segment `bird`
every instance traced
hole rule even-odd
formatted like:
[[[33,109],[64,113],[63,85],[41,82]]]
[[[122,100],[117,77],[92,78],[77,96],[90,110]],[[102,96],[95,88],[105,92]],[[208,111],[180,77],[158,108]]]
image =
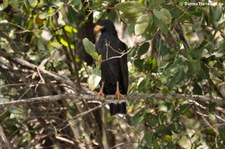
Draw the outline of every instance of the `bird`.
[[[128,113],[127,112],[126,107],[126,101],[120,99],[123,98],[127,94],[128,88],[128,77],[127,54],[127,48],[126,44],[119,39],[114,25],[113,22],[107,19],[103,19],[105,20],[99,20],[96,24],[94,28],[94,32],[96,33],[100,33],[100,36],[98,40],[95,45],[97,53],[102,56],[102,60],[100,68],[101,70],[101,77],[100,90],[98,94],[98,96],[110,95],[114,95],[117,99],[112,102],[109,104],[110,110],[110,115],[114,115],[119,113],[124,114]]]

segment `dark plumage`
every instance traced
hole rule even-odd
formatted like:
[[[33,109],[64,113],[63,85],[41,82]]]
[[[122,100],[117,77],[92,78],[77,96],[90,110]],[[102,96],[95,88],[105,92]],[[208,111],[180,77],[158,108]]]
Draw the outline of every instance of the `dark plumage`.
[[[102,57],[103,62],[101,63],[102,83],[101,92],[102,90],[105,95],[116,95],[118,99],[113,103],[110,104],[110,111],[111,115],[113,115],[117,113],[126,113],[126,103],[121,103],[123,102],[119,101],[121,96],[120,93],[124,95],[127,94],[128,86],[128,75],[127,58],[127,54],[123,53],[127,52],[127,48],[125,44],[121,41],[120,40],[117,35],[117,32],[114,25],[111,21],[107,20],[102,20],[98,22],[97,22],[96,26],[94,30],[97,32],[100,31],[101,33],[99,39],[96,44],[96,51],[103,56]],[[117,91],[117,85],[119,85],[119,89]]]

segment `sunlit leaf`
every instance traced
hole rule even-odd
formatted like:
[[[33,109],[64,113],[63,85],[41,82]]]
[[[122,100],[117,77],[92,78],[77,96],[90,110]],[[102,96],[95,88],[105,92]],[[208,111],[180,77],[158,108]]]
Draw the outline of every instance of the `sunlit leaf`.
[[[48,17],[48,11],[47,10],[39,14],[39,18],[42,19],[44,19]]]
[[[185,148],[189,148],[192,144],[193,143],[189,140],[191,139],[189,139],[185,136],[183,136],[179,139],[178,144],[181,146],[179,147]]]
[[[88,79],[88,85],[91,90],[97,89],[96,88],[99,84],[101,80],[101,73],[100,69],[96,67],[96,68],[93,69],[93,73]]]
[[[86,52],[90,55],[93,57],[91,58],[95,58],[93,59],[98,60],[99,57],[97,52],[95,50],[95,46],[89,39],[85,38],[83,40],[83,44]]]
[[[63,2],[53,2],[53,4],[59,7],[60,7],[65,3]]]
[[[148,15],[146,14],[145,14],[141,16],[137,19],[137,23],[135,25],[135,35],[140,35],[144,33],[150,24],[151,23],[153,22],[151,21],[150,20],[150,19]]]
[[[9,1],[7,0],[3,0],[0,5],[0,11],[4,10],[9,4]]]
[[[65,46],[68,47],[68,42],[62,38],[60,38],[60,42]]]
[[[65,26],[64,27],[65,31],[69,33],[77,33],[78,32],[76,28],[75,28],[71,26],[67,25]]]
[[[166,135],[164,138],[164,140],[168,142],[172,142],[172,137],[170,135]]]
[[[63,16],[61,12],[58,12],[58,20],[57,20],[60,26],[61,25],[65,25],[66,24],[64,20]]]
[[[73,28],[74,27],[68,25],[64,26],[65,31],[69,33],[72,33],[73,29]]]

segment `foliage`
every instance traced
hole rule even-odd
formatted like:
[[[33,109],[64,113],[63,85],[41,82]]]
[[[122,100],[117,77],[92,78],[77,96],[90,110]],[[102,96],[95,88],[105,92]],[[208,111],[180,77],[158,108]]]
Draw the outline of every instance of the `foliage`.
[[[117,10],[121,11],[121,19],[127,22],[130,34],[141,35],[144,37],[144,44],[138,44],[130,54],[132,66],[131,77],[131,87],[130,92],[142,92],[147,93],[151,92],[174,93],[195,94],[213,96],[221,96],[216,85],[224,81],[224,45],[223,28],[219,28],[224,22],[222,16],[224,12],[222,5],[224,3],[218,3],[217,6],[183,6],[184,2],[167,2],[163,1],[146,1],[124,2],[116,5]],[[224,144],[224,139],[220,136],[225,132],[219,132],[224,127],[219,125],[222,119],[218,119],[216,108],[222,105],[209,103],[201,105],[191,103],[183,100],[177,101],[170,99],[166,99],[162,101],[144,99],[146,100],[131,101],[131,107],[134,107],[135,114],[131,121],[131,126],[145,125],[141,130],[145,132],[143,137],[140,141],[140,148],[175,148],[179,147],[184,148],[206,148],[204,146],[221,148],[221,144]],[[161,60],[158,69],[154,58],[149,57],[146,49],[149,39],[153,39],[151,50],[159,50]],[[130,10],[130,5],[138,6]],[[193,41],[194,36],[198,37],[197,41]]]
[[[207,2],[203,3],[182,1],[150,0],[127,1],[101,0],[94,1],[66,0],[47,1],[41,0],[15,1],[3,0],[0,5],[0,94],[0,100],[5,101],[44,96],[70,92],[70,87],[65,87],[65,84],[39,72],[38,69],[30,69],[9,59],[4,53],[8,54],[13,57],[23,59],[44,69],[74,81],[78,87],[84,88],[83,83],[88,84],[91,90],[97,88],[101,78],[99,67],[102,59],[94,50],[94,42],[91,38],[92,30],[87,24],[91,24],[99,19],[107,18],[113,21],[119,21],[125,24],[125,31],[129,36],[142,37],[142,40],[129,47],[129,94],[142,93],[184,94],[210,96],[222,96],[217,85],[224,81],[225,37],[224,2],[219,0],[215,6]],[[105,129],[111,136],[114,129],[113,136],[124,133],[131,134],[128,138],[108,141],[108,146],[113,147],[117,142],[125,140],[128,145],[138,143],[138,148],[221,148],[225,145],[224,110],[224,104],[220,103],[200,102],[182,99],[176,100],[172,98],[160,100],[145,98],[129,100],[129,112],[124,123],[127,128],[118,127],[118,122],[123,123],[120,117],[113,118],[108,116],[102,129],[95,113],[89,113],[78,120],[80,114],[88,110],[90,105],[84,102],[68,100],[62,102],[8,107],[4,107],[0,115],[0,124],[13,147],[24,148],[56,146],[60,149],[59,145],[66,147],[62,142],[75,142],[75,148],[79,148],[82,143],[86,145],[93,144],[103,148],[104,144],[97,138],[105,133],[96,133]],[[86,64],[87,59],[83,57],[85,51],[96,61],[91,67]]]

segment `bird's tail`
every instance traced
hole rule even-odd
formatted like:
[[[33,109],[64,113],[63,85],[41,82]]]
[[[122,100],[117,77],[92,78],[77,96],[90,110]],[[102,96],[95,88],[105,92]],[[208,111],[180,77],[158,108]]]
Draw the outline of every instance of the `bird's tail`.
[[[126,100],[119,100],[121,101],[115,100],[116,101],[112,102],[109,104],[110,108],[110,115],[112,116],[116,114],[120,114],[118,113],[122,114],[126,114],[127,113],[126,104]]]

